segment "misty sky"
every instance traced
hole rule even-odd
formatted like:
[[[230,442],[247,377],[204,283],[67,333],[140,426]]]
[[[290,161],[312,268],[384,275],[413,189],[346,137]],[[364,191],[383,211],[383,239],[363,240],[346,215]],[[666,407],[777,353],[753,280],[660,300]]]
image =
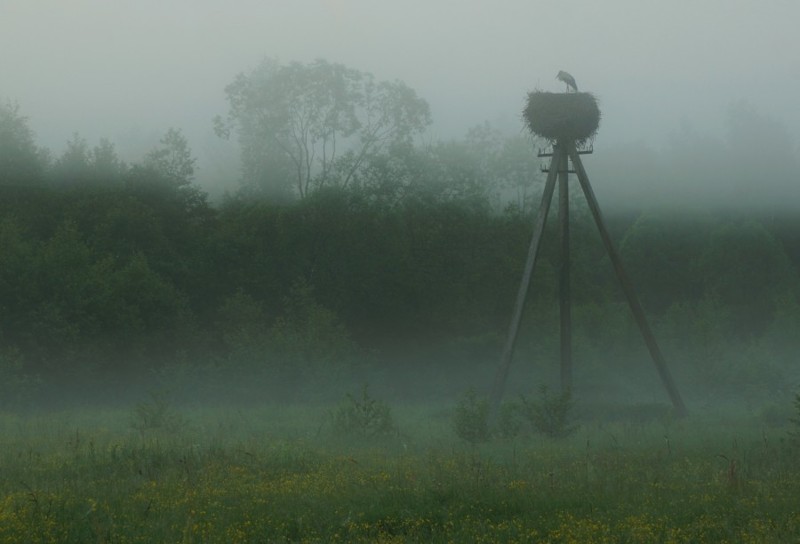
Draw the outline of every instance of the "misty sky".
[[[200,160],[214,146],[211,117],[226,112],[224,88],[237,73],[249,70],[267,56],[286,62],[321,58],[374,74],[380,79],[402,79],[430,103],[434,122],[431,138],[461,137],[469,127],[487,120],[512,131],[521,126],[519,116],[528,90],[562,90],[554,75],[563,68],[574,75],[580,88],[597,94],[604,117],[596,145],[644,142],[657,147],[682,127],[714,135],[724,135],[726,110],[743,99],[785,125],[796,146],[800,135],[800,2],[793,0],[549,1],[359,0],[0,0],[0,98],[18,102],[41,143],[60,153],[71,134],[77,130],[93,146],[102,135],[122,144],[162,134],[170,126],[183,129]]]

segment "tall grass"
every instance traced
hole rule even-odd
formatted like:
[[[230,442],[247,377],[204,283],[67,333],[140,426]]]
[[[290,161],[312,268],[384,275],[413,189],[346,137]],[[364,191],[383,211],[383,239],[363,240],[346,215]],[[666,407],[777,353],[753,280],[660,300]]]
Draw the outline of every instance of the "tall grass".
[[[28,417],[0,416],[0,542],[241,542],[786,542],[800,539],[800,453],[784,427],[764,427],[754,418],[695,417],[691,419],[584,423],[572,437],[556,440],[531,434],[474,445],[458,438],[452,426],[454,408],[443,405],[392,406],[398,433],[341,440],[330,421],[331,406],[179,409],[181,426],[140,431],[130,425],[136,407],[111,412],[71,411]]]

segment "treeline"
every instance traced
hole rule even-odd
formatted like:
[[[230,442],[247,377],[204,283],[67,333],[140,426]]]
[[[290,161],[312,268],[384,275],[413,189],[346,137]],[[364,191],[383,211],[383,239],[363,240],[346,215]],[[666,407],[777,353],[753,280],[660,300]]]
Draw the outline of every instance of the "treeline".
[[[0,393],[8,399],[34,382],[141,376],[180,367],[184,372],[256,375],[283,392],[293,384],[323,383],[369,369],[417,371],[447,364],[459,370],[478,362],[489,381],[502,344],[524,262],[541,185],[530,140],[503,136],[487,125],[474,128],[464,140],[419,146],[410,139],[430,120],[426,104],[404,85],[376,83],[369,76],[320,61],[310,66],[265,64],[228,87],[232,113],[216,127],[222,136],[239,135],[244,166],[242,190],[214,206],[194,183],[195,160],[181,131],[171,130],[138,164],[125,164],[106,139],[93,148],[76,134],[59,157],[37,147],[26,120],[14,106],[0,106],[0,381]],[[667,358],[691,381],[705,386],[742,387],[771,391],[796,381],[800,318],[800,221],[794,215],[750,214],[720,210],[686,214],[639,210],[606,217]],[[574,352],[584,377],[608,369],[640,368],[647,356],[590,217],[576,195],[572,220]],[[557,274],[559,263],[557,235],[550,220],[529,297],[518,354],[546,366],[558,359]],[[291,132],[299,126],[312,127],[298,139]],[[253,126],[251,119],[272,120],[266,126]]]
[[[196,192],[188,203],[184,193],[152,170],[132,168],[117,185],[76,184],[56,187],[2,187],[0,199],[0,280],[2,359],[6,371],[57,377],[80,371],[96,375],[141,373],[176,363],[248,369],[270,369],[283,380],[297,381],[343,371],[362,360],[391,361],[394,355],[421,356],[434,353],[493,361],[507,325],[532,226],[532,215],[510,209],[498,214],[490,205],[472,200],[409,198],[390,208],[348,188],[322,190],[287,206],[235,197],[214,209]],[[800,314],[798,303],[798,259],[786,249],[800,224],[711,215],[678,219],[645,212],[636,218],[610,217],[630,274],[669,354],[713,378],[729,375],[732,354],[757,348],[759,360],[739,361],[750,381],[772,368],[791,366]],[[590,218],[579,210],[573,224],[573,286],[577,356],[623,363],[638,339]],[[557,234],[547,233],[540,263],[536,270],[521,351],[555,359],[557,340]]]
[[[30,371],[47,373],[87,363],[100,371],[163,365],[183,353],[191,360],[220,359],[276,344],[297,343],[287,350],[320,350],[359,346],[369,349],[396,347],[416,342],[430,343],[447,336],[482,334],[504,323],[524,253],[527,217],[512,214],[498,215],[474,202],[409,200],[390,209],[352,190],[328,189],[287,206],[256,200],[233,199],[214,209],[201,199],[188,206],[184,194],[152,170],[132,169],[118,185],[77,184],[55,187],[2,187],[0,201],[2,332],[4,354],[17,353]]]

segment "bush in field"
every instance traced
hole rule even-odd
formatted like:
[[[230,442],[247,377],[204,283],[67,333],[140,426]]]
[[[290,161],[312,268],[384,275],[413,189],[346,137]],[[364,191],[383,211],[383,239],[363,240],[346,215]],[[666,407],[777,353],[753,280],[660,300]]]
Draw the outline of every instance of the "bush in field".
[[[185,426],[185,421],[174,409],[167,393],[163,391],[154,391],[149,393],[149,399],[138,403],[133,410],[132,416],[131,427],[139,432],[143,435],[148,431],[161,431],[174,432]]]
[[[793,421],[792,414],[792,405],[778,400],[764,403],[757,409],[755,413],[760,423],[767,427],[778,428],[785,428],[787,421]]]
[[[533,426],[539,432],[553,438],[562,438],[570,435],[577,430],[577,425],[571,423],[571,413],[574,404],[569,390],[557,395],[550,395],[546,386],[541,386],[540,391],[540,399],[536,401],[521,397],[521,411],[523,415]]]
[[[336,313],[318,303],[314,297],[314,288],[303,280],[298,280],[290,291],[284,302],[284,314],[276,320],[268,335],[270,349],[283,364],[277,369],[288,378],[303,382],[309,380],[328,382],[340,378],[354,358],[357,348],[344,323]]]
[[[348,393],[339,405],[333,414],[333,424],[334,430],[342,434],[366,437],[384,436],[396,432],[396,426],[392,416],[390,407],[385,403],[370,396],[368,392],[368,386],[364,385],[359,396]]]
[[[794,427],[790,434],[795,440],[800,441],[800,391],[795,396],[794,402],[795,410],[795,417],[789,419],[794,426]]]
[[[24,370],[23,358],[17,349],[7,349],[0,351],[0,409],[16,408],[28,403],[39,385],[40,380],[38,376],[27,374]]]
[[[498,416],[496,428],[494,431],[499,438],[510,439],[516,437],[522,429],[523,423],[520,417],[520,407],[519,403],[511,402],[501,404]]]
[[[473,444],[489,441],[489,427],[488,423],[489,407],[487,400],[483,398],[479,398],[474,390],[470,388],[462,397],[459,401],[456,407],[453,420],[454,429],[457,435],[462,439]]]

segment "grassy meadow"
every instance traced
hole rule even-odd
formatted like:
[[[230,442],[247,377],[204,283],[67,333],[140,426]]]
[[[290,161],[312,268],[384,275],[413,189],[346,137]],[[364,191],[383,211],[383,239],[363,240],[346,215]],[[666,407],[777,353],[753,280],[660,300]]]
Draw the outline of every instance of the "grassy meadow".
[[[66,410],[45,414],[0,416],[0,543],[47,543],[452,542],[647,543],[794,542],[800,540],[800,447],[792,437],[793,425],[744,413],[697,411],[682,421],[667,416],[638,417],[635,408],[611,418],[584,417],[575,433],[556,440],[524,429],[516,437],[472,444],[459,438],[453,428],[455,403],[392,405],[393,432],[350,435],[337,426],[337,405],[267,405],[243,408],[173,406],[161,397],[151,396],[131,408]],[[585,415],[599,410],[579,406]]]

